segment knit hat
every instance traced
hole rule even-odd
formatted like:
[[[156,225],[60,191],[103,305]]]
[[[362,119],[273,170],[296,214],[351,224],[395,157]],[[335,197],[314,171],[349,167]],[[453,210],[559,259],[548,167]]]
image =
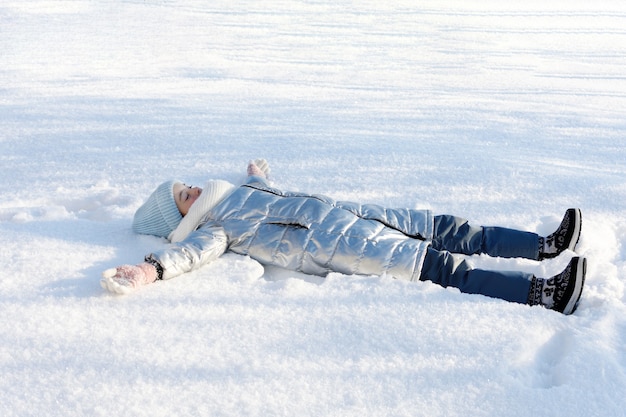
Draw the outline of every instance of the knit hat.
[[[178,208],[174,199],[173,192],[173,185],[179,181],[171,180],[159,185],[156,190],[152,193],[148,199],[135,213],[132,227],[135,232],[142,234],[147,234],[167,238],[170,233],[179,225],[183,217]]]

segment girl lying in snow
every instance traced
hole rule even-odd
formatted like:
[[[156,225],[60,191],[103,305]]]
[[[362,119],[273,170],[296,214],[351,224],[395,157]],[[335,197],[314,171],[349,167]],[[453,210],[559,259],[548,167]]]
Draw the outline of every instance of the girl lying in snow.
[[[112,292],[124,294],[157,280],[168,279],[199,268],[217,258],[227,251],[249,256],[264,265],[273,265],[304,273],[324,276],[330,272],[365,275],[387,275],[411,281],[428,280],[445,287],[452,286],[465,293],[480,294],[513,302],[542,306],[570,315],[576,308],[582,292],[586,270],[586,259],[575,256],[561,274],[548,278],[539,278],[525,272],[476,270],[454,253],[469,255],[478,254],[509,258],[517,257],[539,260],[555,257],[566,250],[574,250],[581,232],[581,213],[579,209],[568,209],[558,229],[546,238],[530,232],[497,227],[471,227],[466,220],[450,215],[434,216],[429,210],[391,209],[377,205],[335,201],[325,196],[283,191],[269,186],[267,179],[270,170],[266,161],[261,159],[249,162],[247,182],[238,187],[221,180],[210,180],[204,189],[188,186],[176,181],[169,181],[160,185],[134,215],[133,228],[136,232],[168,238],[172,243],[169,247],[146,256],[145,261],[135,266],[125,265],[103,271],[102,287]]]

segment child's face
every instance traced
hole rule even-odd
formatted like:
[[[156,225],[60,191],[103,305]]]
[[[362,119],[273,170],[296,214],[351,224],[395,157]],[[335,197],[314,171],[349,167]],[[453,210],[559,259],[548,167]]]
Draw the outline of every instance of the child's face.
[[[188,212],[191,206],[201,194],[202,190],[201,188],[197,187],[188,186],[182,183],[176,183],[173,187],[173,191],[175,202],[180,212],[184,217]]]

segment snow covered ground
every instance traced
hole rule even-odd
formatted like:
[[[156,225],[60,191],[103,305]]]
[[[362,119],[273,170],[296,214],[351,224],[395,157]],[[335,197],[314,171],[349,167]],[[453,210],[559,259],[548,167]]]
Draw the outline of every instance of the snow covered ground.
[[[3,0],[0,8],[0,416],[581,416],[626,416],[626,2],[611,1],[402,1],[268,0],[264,2],[180,0]],[[325,279],[263,268],[249,259],[228,255],[193,274],[147,287],[125,298],[107,294],[98,286],[101,270],[123,263],[135,263],[165,242],[130,232],[131,215],[158,183],[174,177],[199,186],[211,177],[240,182],[249,158],[268,158],[277,187],[399,207],[424,207],[469,218],[474,224],[501,225],[549,234],[569,206],[581,207],[585,221],[578,252],[589,258],[588,278],[579,309],[571,316],[445,289],[426,283],[408,283],[385,278],[332,275]],[[573,254],[546,262],[474,258],[475,265],[525,270],[542,275],[558,273]]]

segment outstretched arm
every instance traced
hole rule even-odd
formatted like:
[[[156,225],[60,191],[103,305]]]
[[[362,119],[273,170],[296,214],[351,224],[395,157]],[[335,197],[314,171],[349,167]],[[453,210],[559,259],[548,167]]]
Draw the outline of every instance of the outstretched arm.
[[[172,245],[167,248],[152,254],[146,257],[146,261],[159,264],[163,271],[161,279],[169,279],[199,268],[220,257],[228,249],[228,241],[227,236],[223,228],[219,226],[207,224],[190,234],[187,238],[180,242]]]
[[[167,248],[149,255],[145,257],[146,262],[136,265],[124,265],[104,271],[102,275],[101,286],[105,289],[117,294],[127,294],[143,286],[160,279],[169,279],[198,268],[216,259],[226,251],[228,246],[227,237],[223,229],[218,226],[210,226],[206,225],[189,235],[186,239]]]

